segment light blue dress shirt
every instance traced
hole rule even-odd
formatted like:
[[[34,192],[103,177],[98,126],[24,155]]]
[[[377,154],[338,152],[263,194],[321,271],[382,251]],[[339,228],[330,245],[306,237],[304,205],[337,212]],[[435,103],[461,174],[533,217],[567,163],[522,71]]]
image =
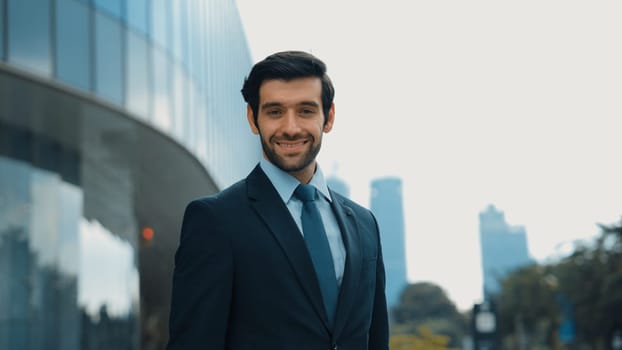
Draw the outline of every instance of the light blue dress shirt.
[[[337,220],[330,204],[332,200],[324,176],[318,164],[316,170],[309,184],[314,186],[320,194],[319,198],[316,203],[322,219],[329,243],[338,284],[340,286],[342,281],[345,264],[346,254],[345,248]],[[302,235],[301,215],[303,203],[292,195],[300,183],[296,178],[280,169],[266,159],[262,158],[260,162],[260,166],[271,182],[286,205],[298,227]]]

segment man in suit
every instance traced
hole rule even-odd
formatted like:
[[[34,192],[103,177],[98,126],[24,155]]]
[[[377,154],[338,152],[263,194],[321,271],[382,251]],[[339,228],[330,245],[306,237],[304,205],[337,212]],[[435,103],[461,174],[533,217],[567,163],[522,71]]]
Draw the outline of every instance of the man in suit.
[[[378,227],[372,212],[327,188],[322,172],[316,161],[323,135],[332,129],[335,117],[334,90],[323,62],[309,53],[290,51],[273,54],[254,66],[244,83],[242,93],[247,104],[247,118],[252,132],[260,137],[264,157],[247,178],[215,195],[193,201],[186,208],[175,263],[170,320],[170,337],[168,349],[303,350],[337,349],[350,350],[388,350],[388,321],[385,294],[385,278]]]

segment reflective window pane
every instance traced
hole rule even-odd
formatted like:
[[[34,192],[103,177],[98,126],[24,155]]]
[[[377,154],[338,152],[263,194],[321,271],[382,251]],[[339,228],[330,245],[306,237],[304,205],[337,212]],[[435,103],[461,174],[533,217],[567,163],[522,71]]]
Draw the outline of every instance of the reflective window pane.
[[[122,30],[120,21],[98,13],[95,16],[95,92],[104,98],[114,103],[121,105],[123,102],[124,91],[123,86],[123,80]]]
[[[132,28],[136,30],[141,33],[146,34],[148,33],[148,1],[146,0],[129,0],[126,4],[126,9],[127,21],[128,27]]]
[[[27,228],[30,192],[28,168],[23,163],[0,157],[0,191],[2,198],[0,205],[0,280],[9,282],[0,284],[0,319],[5,320],[0,328],[0,349],[25,349],[28,339],[28,329],[26,325],[28,308],[28,287],[26,283],[19,283],[21,276],[27,276],[30,269],[31,260],[28,245]]]
[[[186,95],[185,90],[187,85],[186,80],[187,82],[186,76],[179,64],[175,64],[173,72],[173,84],[171,84],[173,88],[172,94],[174,103],[174,113],[173,122],[174,134],[179,140],[183,139],[184,116],[185,116],[187,112]]]
[[[196,109],[196,102],[198,95],[196,92],[196,86],[192,79],[188,79],[186,87],[186,94],[185,98],[186,110],[187,111],[184,115],[183,121],[184,127],[184,132],[183,141],[189,149],[194,149],[196,142],[196,138],[198,130],[195,125],[195,122],[197,118]]]
[[[152,0],[151,5],[151,11],[152,15],[151,20],[151,37],[155,44],[160,46],[170,51],[169,42],[169,37],[170,23],[169,19],[170,15],[170,2],[167,0]]]
[[[90,78],[90,69],[91,65],[90,52],[90,39],[89,10],[88,5],[72,0],[56,0],[56,12],[57,16],[56,25],[56,72],[58,79],[83,90],[90,90],[91,85]]]
[[[126,59],[127,60],[126,85],[127,89],[126,94],[126,105],[129,110],[141,117],[147,118],[149,113],[149,100],[150,96],[149,75],[149,68],[148,45],[144,36],[129,31],[127,34],[128,41]]]
[[[206,86],[205,82],[207,78],[205,74],[205,70],[207,61],[206,52],[206,44],[195,45],[194,51],[196,56],[196,62],[195,60],[196,67],[194,71],[194,79],[198,84],[201,91],[205,91]],[[204,2],[200,2],[194,6],[196,6],[195,11],[196,20],[194,30],[195,32],[193,40],[196,40],[195,43],[206,43],[207,41],[205,30],[206,26],[205,10],[208,5]]]
[[[80,225],[80,269],[79,274],[80,278],[78,300],[80,306],[89,317],[94,320],[98,319],[103,310],[108,317],[125,318],[133,313],[134,304],[138,290],[138,273],[136,265],[135,251],[131,243],[121,238],[113,233],[96,220],[87,220],[82,218]],[[128,329],[128,334],[123,337],[128,340],[132,338]]]
[[[169,132],[172,132],[172,125],[170,95],[170,81],[169,70],[170,62],[165,52],[158,48],[153,48],[153,66],[153,103],[152,112],[154,119],[154,123],[162,129]]]
[[[50,0],[8,0],[8,14],[7,18],[8,22],[8,61],[14,64],[37,72],[41,74],[47,75],[51,74],[50,17]]]
[[[186,1],[185,3],[180,3],[180,20],[181,40],[181,44],[182,54],[181,58],[184,65],[188,70],[189,66],[189,35],[190,26],[189,22],[190,14],[190,9],[189,5]]]
[[[94,0],[94,4],[96,9],[101,12],[110,15],[115,18],[120,19],[122,18],[122,10],[123,0]],[[133,0],[129,0],[130,2]]]
[[[58,348],[79,349],[80,341],[80,312],[77,302],[77,280],[78,262],[76,241],[78,241],[78,221],[81,216],[82,202],[82,191],[77,187],[64,182],[57,173],[32,168],[30,176],[31,214],[28,229],[29,251],[34,260],[29,273],[33,281],[28,294],[35,300],[30,307],[30,314],[26,316],[30,319],[29,335],[30,349]],[[61,258],[62,253],[70,255]],[[75,244],[68,244],[67,239]],[[49,218],[56,218],[52,222]]]
[[[206,102],[204,96],[204,94],[200,94],[197,98],[196,121],[196,132],[198,135],[194,150],[199,159],[206,162],[207,156],[208,145],[207,140],[207,119]]]
[[[183,24],[181,16],[181,10],[180,6],[172,6],[171,21],[171,29],[172,41],[170,45],[172,54],[177,60],[181,60],[182,56],[182,32]]]
[[[200,12],[198,3],[191,2],[188,6],[187,22],[188,34],[188,44],[187,59],[189,72],[193,79],[198,76],[198,72],[200,61],[199,51],[201,47],[198,36],[199,36],[200,25],[198,19],[198,15]]]

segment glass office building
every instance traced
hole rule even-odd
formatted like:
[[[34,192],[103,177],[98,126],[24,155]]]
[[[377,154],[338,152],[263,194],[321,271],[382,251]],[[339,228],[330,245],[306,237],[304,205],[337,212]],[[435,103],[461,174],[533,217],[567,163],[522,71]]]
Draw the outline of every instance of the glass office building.
[[[532,259],[529,255],[526,230],[524,226],[517,226],[509,225],[506,221],[504,212],[499,210],[493,205],[489,205],[485,211],[480,212],[479,217],[480,242],[483,280],[483,291],[484,299],[490,301],[492,297],[500,291],[502,279],[514,270],[533,263]]]
[[[0,349],[162,349],[165,344],[173,262],[184,205],[192,199],[215,192],[247,174],[259,158],[258,140],[250,133],[245,116],[245,106],[239,91],[252,62],[234,0],[0,0]]]
[[[408,285],[407,274],[407,267],[405,237],[405,224],[402,193],[402,182],[400,178],[392,176],[375,179],[371,183],[371,191],[370,206],[372,211],[376,216],[380,230],[382,244],[384,264],[386,273],[386,294],[387,304],[391,310],[400,303],[400,297],[404,289]]]

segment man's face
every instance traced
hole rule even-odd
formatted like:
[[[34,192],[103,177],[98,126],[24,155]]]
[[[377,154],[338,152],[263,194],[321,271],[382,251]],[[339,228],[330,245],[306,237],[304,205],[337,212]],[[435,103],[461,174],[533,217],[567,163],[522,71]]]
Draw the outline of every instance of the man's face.
[[[320,79],[315,77],[293,79],[289,81],[281,80],[265,80],[260,87],[257,125],[255,125],[253,113],[249,105],[247,109],[247,117],[253,133],[259,134],[265,158],[278,167],[294,176],[304,183],[308,182],[312,176],[315,169],[315,158],[321,148],[322,134],[331,130],[334,120],[334,104],[330,109],[326,124],[322,107]]]

